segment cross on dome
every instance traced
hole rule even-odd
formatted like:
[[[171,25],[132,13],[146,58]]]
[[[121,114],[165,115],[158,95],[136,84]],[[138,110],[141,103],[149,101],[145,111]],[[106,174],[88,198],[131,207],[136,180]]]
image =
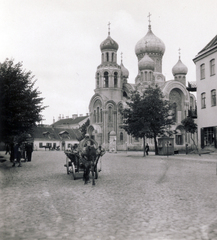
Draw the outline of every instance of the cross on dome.
[[[110,27],[111,23],[109,21],[108,26],[108,35],[110,35]]]
[[[149,20],[149,29],[151,29],[151,22],[150,18],[151,16],[150,11],[147,17],[149,18],[148,22]]]
[[[179,55],[179,60],[181,56],[181,49],[180,48],[178,49]]]

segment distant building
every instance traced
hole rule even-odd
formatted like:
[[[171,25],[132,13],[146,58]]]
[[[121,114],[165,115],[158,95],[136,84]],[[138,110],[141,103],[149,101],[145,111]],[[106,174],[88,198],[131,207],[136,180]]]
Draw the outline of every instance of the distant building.
[[[196,66],[197,95],[198,103],[198,134],[198,138],[199,144],[201,148],[217,148],[217,109],[216,100],[217,78],[217,70],[216,66],[217,52],[217,34],[196,56],[193,60]]]
[[[185,150],[186,144],[191,145],[190,135],[185,132],[181,122],[189,113],[189,109],[196,110],[196,97],[186,89],[186,75],[188,71],[187,67],[183,64],[179,56],[178,61],[172,69],[174,79],[166,81],[165,77],[162,72],[162,61],[165,50],[165,46],[162,40],[155,36],[149,23],[148,33],[135,45],[135,51],[138,61],[138,73],[133,84],[128,83],[129,72],[124,66],[121,58],[121,64],[117,64],[117,52],[119,47],[117,43],[111,38],[109,29],[107,38],[100,44],[101,56],[101,63],[97,68],[95,78],[95,93],[91,99],[89,104],[90,122],[88,129],[88,133],[94,137],[96,141],[103,145],[107,150],[111,144],[111,132],[112,136],[113,145],[115,144],[117,150],[124,150],[129,149],[140,150],[144,147],[142,139],[134,138],[126,133],[121,127],[123,120],[119,110],[126,106],[126,102],[130,97],[131,91],[137,89],[142,92],[150,85],[158,85],[164,94],[166,99],[170,101],[173,105],[173,109],[176,121],[171,130],[175,131],[174,137],[175,141],[174,145],[176,150]],[[154,145],[153,139],[146,139],[152,149]]]
[[[57,127],[60,128],[66,128],[77,129],[81,127],[89,118],[89,116],[88,115],[84,116],[79,116],[76,114],[75,114],[71,117],[73,118],[64,118],[60,119],[52,124],[50,125],[55,128]]]
[[[78,129],[62,128],[56,128],[49,126],[37,126],[34,128],[33,135],[33,139],[34,150],[39,150],[54,149],[59,148],[59,150],[63,150],[63,151],[69,148],[76,143],[78,143],[81,137],[81,133]]]

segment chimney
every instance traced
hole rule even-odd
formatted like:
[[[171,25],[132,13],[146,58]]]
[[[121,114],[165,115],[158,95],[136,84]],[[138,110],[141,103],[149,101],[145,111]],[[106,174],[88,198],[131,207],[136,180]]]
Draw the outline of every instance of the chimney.
[[[86,116],[89,116],[88,112],[87,114],[86,112]]]
[[[74,119],[78,117],[78,114],[73,114],[72,117]]]
[[[82,114],[78,115],[81,117],[84,115]]]
[[[58,120],[62,119],[61,118],[61,114],[59,114]]]

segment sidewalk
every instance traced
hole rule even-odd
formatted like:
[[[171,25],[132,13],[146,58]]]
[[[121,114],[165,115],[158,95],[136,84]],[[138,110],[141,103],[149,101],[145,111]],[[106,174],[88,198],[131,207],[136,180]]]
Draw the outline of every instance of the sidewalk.
[[[192,153],[187,154],[183,154],[165,155],[155,155],[155,153],[151,151],[148,156],[145,156],[144,159],[147,158],[153,158],[158,159],[156,158],[163,159],[172,159],[183,160],[202,161],[217,162],[217,152],[209,153],[202,153],[199,157],[199,154],[190,154]],[[109,154],[114,155],[114,154],[122,156],[133,157],[143,157],[143,152],[141,151],[119,151],[121,152],[113,153],[107,153],[109,156]]]

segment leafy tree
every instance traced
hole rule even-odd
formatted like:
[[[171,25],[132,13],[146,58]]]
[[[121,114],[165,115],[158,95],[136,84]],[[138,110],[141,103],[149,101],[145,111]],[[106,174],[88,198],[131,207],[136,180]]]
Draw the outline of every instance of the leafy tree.
[[[47,108],[42,105],[43,98],[39,97],[40,93],[37,88],[34,88],[35,81],[31,71],[22,70],[23,66],[21,62],[15,64],[14,60],[10,60],[6,59],[4,63],[0,63],[0,125],[0,141],[7,142],[13,141],[15,137],[21,141],[28,137],[33,127],[36,123],[41,121],[42,119],[41,111]]]
[[[80,139],[79,140],[80,142],[83,138],[84,139],[86,132],[87,134],[87,129],[90,124],[90,120],[89,119],[78,129],[80,130],[82,135]]]
[[[157,137],[166,133],[170,135],[172,133],[168,130],[168,126],[174,123],[174,120],[171,113],[171,107],[169,101],[165,100],[163,94],[161,90],[158,86],[153,87],[149,86],[143,93],[142,95],[137,91],[132,93],[130,101],[127,102],[128,107],[122,110],[122,114],[124,115],[124,123],[123,128],[130,134],[134,137],[138,137],[143,138],[144,146],[144,157],[145,155],[145,137],[154,138],[155,148],[155,154],[158,155],[157,141]]]
[[[194,121],[192,117],[187,117],[181,121],[182,124],[186,132],[190,133],[191,137],[192,140],[199,155],[200,157],[200,154],[197,146],[194,140],[193,135],[193,134],[197,132],[197,125]]]

